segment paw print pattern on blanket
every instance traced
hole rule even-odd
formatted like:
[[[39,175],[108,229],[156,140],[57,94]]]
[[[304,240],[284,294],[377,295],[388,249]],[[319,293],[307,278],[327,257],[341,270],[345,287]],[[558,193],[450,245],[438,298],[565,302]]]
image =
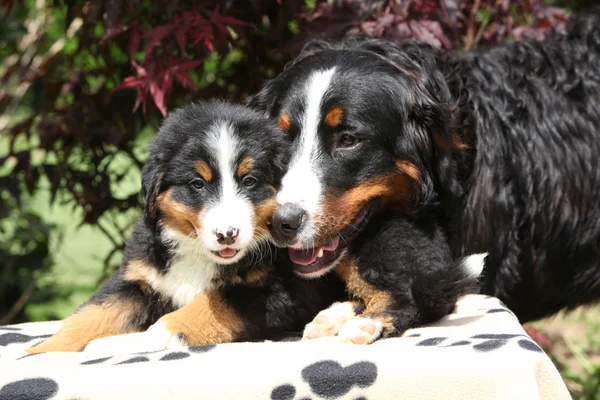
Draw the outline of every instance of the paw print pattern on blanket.
[[[59,387],[57,382],[51,379],[43,378],[35,378],[33,379],[25,379],[7,384],[0,389],[0,400],[17,399],[22,399],[29,398],[27,399],[45,400],[50,399],[55,396],[58,392]],[[23,397],[23,393],[27,393],[27,397]]]
[[[25,334],[10,332],[8,333],[4,333],[0,334],[0,346],[6,346],[10,344],[21,343],[25,343],[30,342],[36,339],[43,339],[52,336],[51,334],[35,336]]]
[[[528,336],[521,334],[479,334],[469,337],[473,340],[461,340],[448,343],[448,338],[444,337],[431,337],[416,343],[416,346],[445,347],[467,346],[472,344],[472,349],[478,352],[488,352],[500,349],[509,343],[513,339],[519,338],[517,345],[521,348],[529,351],[543,353],[543,350],[533,341]],[[411,336],[415,337],[419,336]]]
[[[314,363],[304,368],[301,372],[302,379],[309,385],[313,394],[322,398],[333,399],[341,397],[349,393],[353,387],[366,388],[374,384],[377,378],[377,367],[375,363],[365,361],[354,363],[348,366],[344,367],[337,362],[332,360],[327,360]],[[296,393],[296,388],[292,385],[288,384],[284,384],[274,388],[271,394],[271,399],[276,400],[293,400]]]

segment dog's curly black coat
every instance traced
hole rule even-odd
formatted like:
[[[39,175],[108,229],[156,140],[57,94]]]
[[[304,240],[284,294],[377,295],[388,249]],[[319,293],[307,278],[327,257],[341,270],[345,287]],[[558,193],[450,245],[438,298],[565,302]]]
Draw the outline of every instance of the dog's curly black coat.
[[[525,40],[509,42],[490,50],[463,52],[449,52],[412,42],[398,45],[384,40],[352,37],[337,43],[313,42],[249,103],[264,109],[274,118],[297,102],[297,93],[289,93],[289,82],[306,79],[307,70],[338,68],[329,100],[339,95],[345,112],[361,116],[363,128],[377,120],[379,132],[369,132],[369,140],[389,140],[388,152],[417,166],[421,175],[418,206],[435,207],[456,257],[488,251],[481,292],[499,297],[525,322],[600,299],[600,64],[600,9],[574,18],[565,32],[551,32],[543,41]]]

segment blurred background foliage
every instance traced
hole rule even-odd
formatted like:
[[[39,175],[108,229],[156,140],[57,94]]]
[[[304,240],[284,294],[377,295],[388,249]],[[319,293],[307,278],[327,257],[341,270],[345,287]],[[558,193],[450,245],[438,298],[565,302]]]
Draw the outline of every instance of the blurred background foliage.
[[[64,318],[86,299],[119,264],[127,237],[140,212],[140,170],[146,157],[145,148],[168,111],[196,99],[215,97],[239,101],[257,90],[265,79],[275,76],[303,45],[311,39],[335,39],[352,33],[401,40],[416,38],[438,47],[455,50],[493,46],[505,40],[528,36],[541,37],[550,28],[561,29],[569,13],[593,4],[597,0],[328,0],[171,1],[163,0],[0,0],[0,324]],[[594,376],[599,389],[600,368],[593,364],[570,379],[582,396],[593,391],[593,383],[576,381],[580,376]]]

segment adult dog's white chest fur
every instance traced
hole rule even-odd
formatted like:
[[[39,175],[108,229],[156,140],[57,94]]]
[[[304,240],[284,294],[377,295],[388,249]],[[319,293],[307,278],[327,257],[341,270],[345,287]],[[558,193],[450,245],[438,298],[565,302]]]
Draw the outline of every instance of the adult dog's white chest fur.
[[[179,308],[191,302],[201,292],[214,286],[214,279],[217,275],[221,266],[208,259],[197,246],[194,240],[183,236],[173,231],[165,230],[162,238],[177,245],[172,249],[172,258],[169,263],[167,271],[161,274],[157,272],[152,275],[148,280],[153,289],[165,296],[171,298],[175,307]]]

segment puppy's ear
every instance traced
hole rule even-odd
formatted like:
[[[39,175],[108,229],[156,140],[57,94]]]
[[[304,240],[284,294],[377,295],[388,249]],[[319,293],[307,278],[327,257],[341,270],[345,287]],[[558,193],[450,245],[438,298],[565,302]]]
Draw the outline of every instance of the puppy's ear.
[[[145,200],[144,210],[143,213],[145,223],[149,228],[153,229],[158,221],[158,209],[157,198],[160,193],[163,173],[160,169],[158,160],[151,156],[147,161],[142,170],[142,188],[141,193]]]

